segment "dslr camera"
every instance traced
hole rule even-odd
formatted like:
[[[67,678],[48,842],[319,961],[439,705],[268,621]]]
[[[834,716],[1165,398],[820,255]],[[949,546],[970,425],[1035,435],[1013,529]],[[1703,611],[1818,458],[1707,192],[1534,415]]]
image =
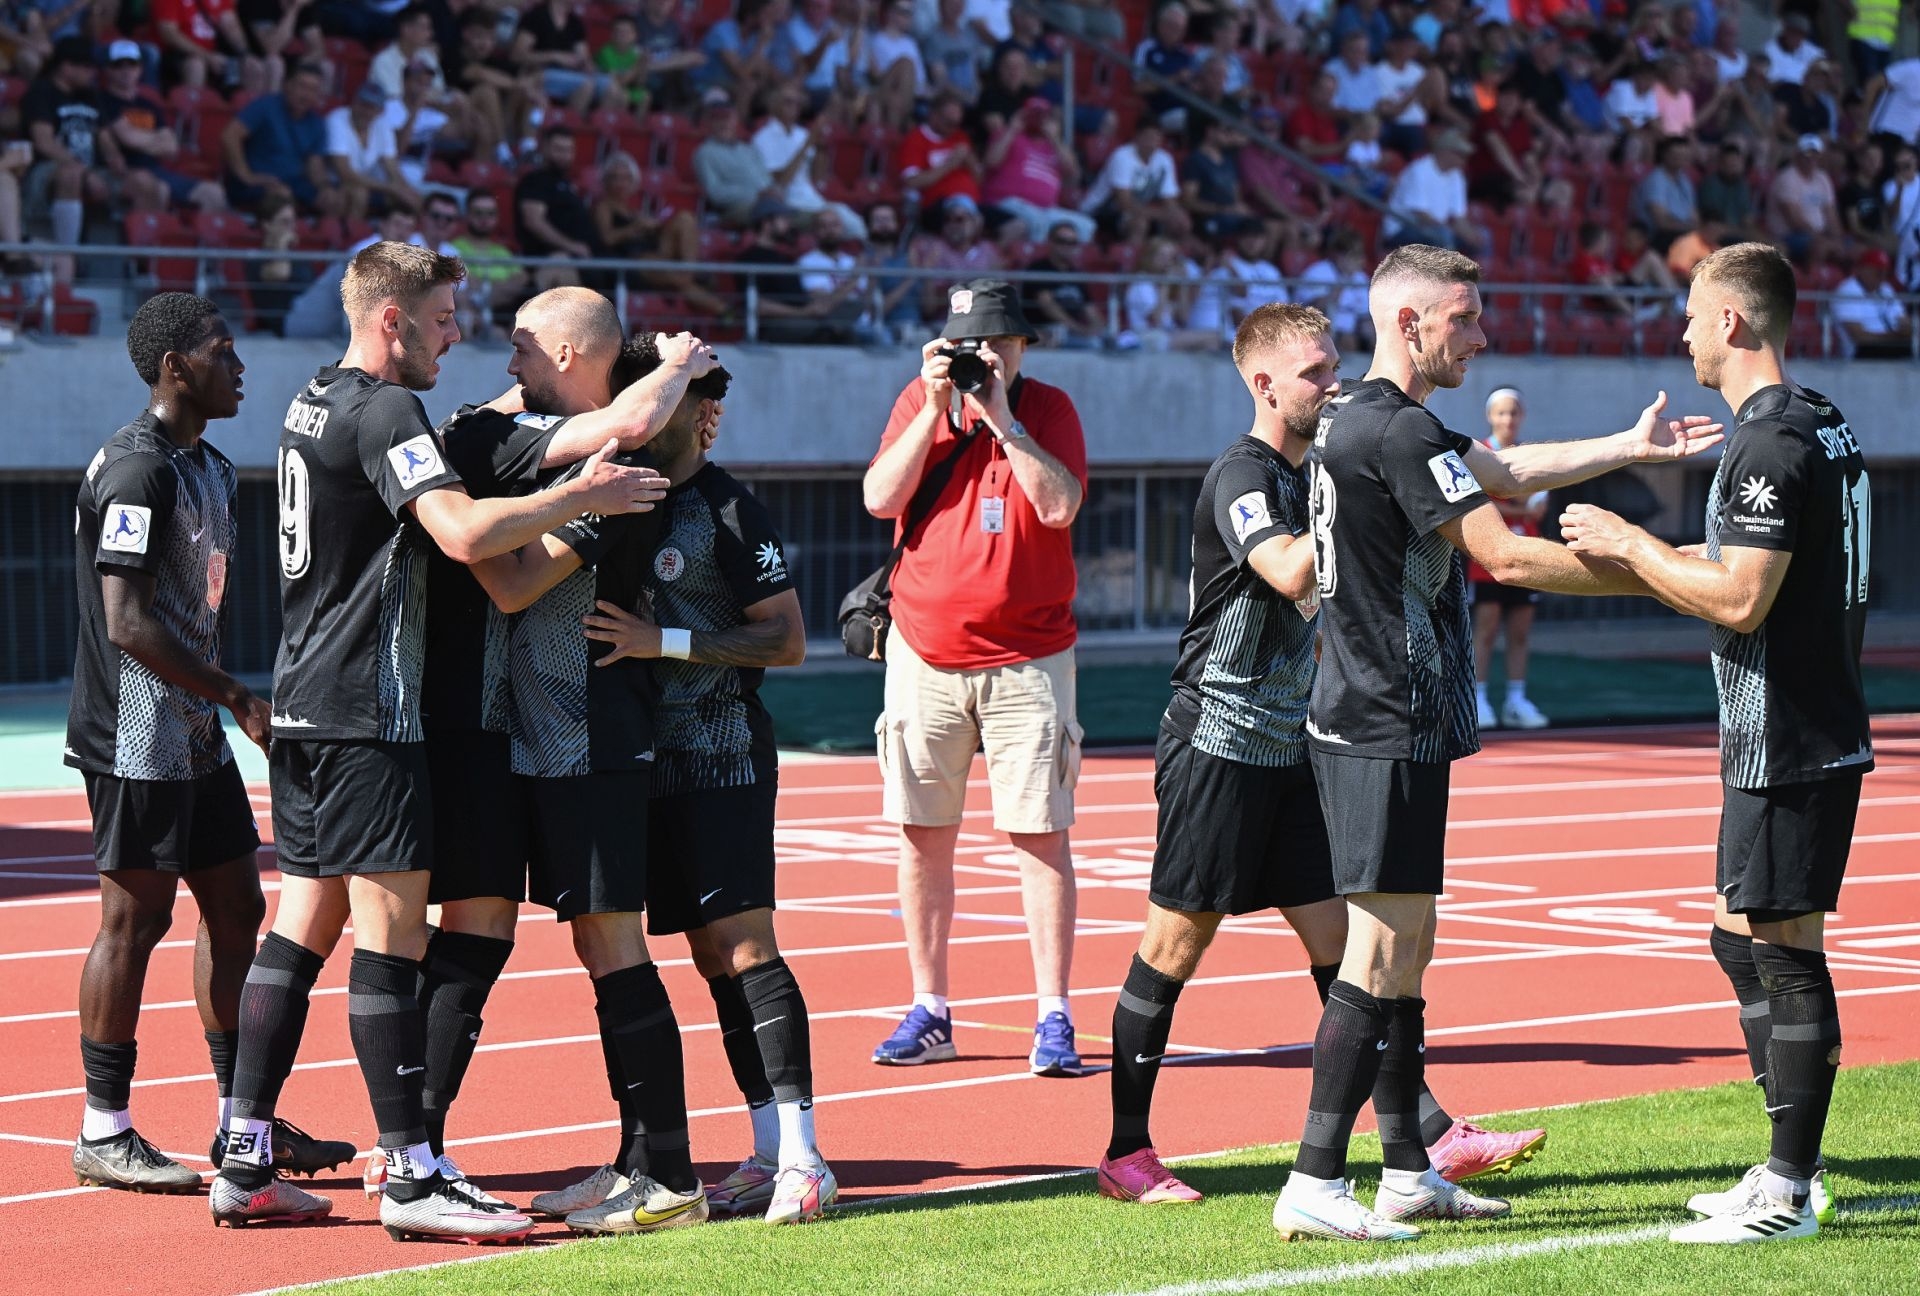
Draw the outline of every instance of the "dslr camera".
[[[949,377],[955,389],[966,395],[977,394],[990,380],[992,372],[990,366],[979,354],[982,341],[978,339],[966,339],[942,348],[938,353],[950,359]]]

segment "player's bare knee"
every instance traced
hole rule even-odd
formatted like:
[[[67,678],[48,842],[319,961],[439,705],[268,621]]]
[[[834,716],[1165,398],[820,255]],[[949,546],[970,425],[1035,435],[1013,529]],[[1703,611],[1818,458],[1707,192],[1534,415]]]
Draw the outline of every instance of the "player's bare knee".
[[[691,959],[696,970],[703,979],[710,981],[718,977],[732,975],[732,970],[717,948],[710,928],[704,927],[686,932]]]
[[[441,919],[439,925],[442,930],[512,942],[517,929],[518,903],[497,896],[471,899],[445,902],[441,907]]]
[[[171,903],[162,908],[152,904],[144,904],[122,894],[116,903],[103,904],[100,935],[115,948],[146,954],[158,945],[172,925]]]
[[[715,920],[708,927],[715,953],[727,973],[736,976],[780,957],[774,935],[771,909],[761,908]]]
[[[570,924],[575,952],[589,976],[597,979],[616,971],[651,961],[644,937],[643,920],[639,913],[577,915]]]
[[[1150,904],[1147,923],[1139,951],[1140,958],[1156,971],[1171,979],[1183,982],[1193,977],[1200,960],[1215,935],[1221,915],[1179,912]]]

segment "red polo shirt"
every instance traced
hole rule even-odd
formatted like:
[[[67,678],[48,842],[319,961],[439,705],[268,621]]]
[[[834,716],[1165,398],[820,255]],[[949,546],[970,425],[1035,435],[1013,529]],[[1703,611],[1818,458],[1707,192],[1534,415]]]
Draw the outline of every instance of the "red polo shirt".
[[[897,156],[897,171],[902,178],[940,166],[957,148],[972,144],[964,129],[945,137],[934,135],[924,123],[909,131],[900,144]],[[979,204],[982,196],[978,177],[969,167],[958,167],[920,192],[923,208],[933,209],[945,198],[958,195],[967,196]]]
[[[983,669],[1038,659],[1071,649],[1078,635],[1072,607],[1076,583],[1070,528],[1043,527],[1011,469],[1005,453],[987,432],[976,436],[892,575],[894,627],[924,661],[947,670]],[[1057,459],[1086,486],[1086,455],[1082,426],[1069,397],[1060,389],[1030,379],[1022,384],[1015,415],[1039,446]],[[897,399],[880,445],[889,448],[925,404],[925,388],[916,376]],[[957,435],[948,419],[937,429],[926,462],[930,468],[952,451]],[[1001,498],[1002,532],[983,529],[983,499]]]

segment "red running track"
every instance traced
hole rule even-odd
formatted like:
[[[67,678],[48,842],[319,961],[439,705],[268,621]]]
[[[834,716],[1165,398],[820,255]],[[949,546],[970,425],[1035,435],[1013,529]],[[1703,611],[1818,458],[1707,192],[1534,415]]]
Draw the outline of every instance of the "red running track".
[[[1728,990],[1707,949],[1718,782],[1710,730],[1663,728],[1491,740],[1487,752],[1457,767],[1436,965],[1428,983],[1431,1081],[1444,1102],[1464,1113],[1581,1101],[1736,1079],[1745,1068]],[[780,795],[781,938],[812,1007],[821,1140],[850,1201],[1089,1166],[1106,1142],[1106,1079],[1038,1080],[1024,1073],[1033,1013],[1016,874],[975,783],[964,833],[952,968],[961,1062],[917,1070],[876,1068],[866,1060],[909,992],[894,902],[893,832],[879,822],[874,763],[849,759],[788,766]],[[0,795],[0,1218],[10,1287],[44,1296],[111,1291],[233,1293],[469,1256],[467,1248],[389,1242],[353,1177],[321,1182],[340,1218],[326,1227],[213,1230],[202,1198],[140,1198],[74,1188],[67,1161],[82,1102],[73,997],[97,915],[84,804],[76,792]],[[450,1132],[461,1164],[485,1186],[517,1198],[566,1182],[611,1154],[614,1136],[588,987],[551,917],[530,908]],[[1317,1005],[1298,946],[1276,915],[1229,921],[1180,1007],[1171,1052],[1194,1060],[1169,1068],[1160,1085],[1154,1132],[1165,1155],[1295,1138]],[[1847,887],[1829,939],[1852,1064],[1920,1057],[1913,1013],[1920,986],[1920,718],[1878,723],[1879,769],[1868,778]],[[1101,1064],[1110,1010],[1140,929],[1154,824],[1149,760],[1133,754],[1087,760],[1075,838],[1081,914],[1074,983],[1084,1053]],[[191,901],[184,894],[147,984],[134,1112],[142,1133],[189,1164],[202,1166],[216,1104],[190,988]],[[282,1112],[314,1132],[370,1145],[375,1133],[351,1053],[344,1016],[345,957],[327,967]],[[723,1173],[749,1146],[705,991],[676,940],[657,948],[686,1036],[695,1153],[709,1179]],[[104,1243],[138,1263],[77,1263]]]

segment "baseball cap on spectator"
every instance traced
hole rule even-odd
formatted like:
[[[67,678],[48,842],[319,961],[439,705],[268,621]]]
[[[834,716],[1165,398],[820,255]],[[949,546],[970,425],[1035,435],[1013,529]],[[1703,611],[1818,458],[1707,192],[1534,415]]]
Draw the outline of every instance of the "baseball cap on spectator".
[[[978,203],[968,194],[954,194],[945,199],[941,207],[942,219],[949,219],[956,214],[962,213],[977,217],[981,214]]]
[[[1800,136],[1797,142],[1797,150],[1801,152],[1820,153],[1824,151],[1824,141],[1820,135],[1809,133]]]
[[[104,62],[109,65],[127,62],[142,62],[142,52],[137,42],[125,39],[114,40],[109,46]]]
[[[1018,293],[1010,283],[1001,280],[977,279],[957,285],[949,292],[949,316],[941,335],[942,340],[951,341],[1016,336],[1037,342],[1038,336],[1021,309]]]

